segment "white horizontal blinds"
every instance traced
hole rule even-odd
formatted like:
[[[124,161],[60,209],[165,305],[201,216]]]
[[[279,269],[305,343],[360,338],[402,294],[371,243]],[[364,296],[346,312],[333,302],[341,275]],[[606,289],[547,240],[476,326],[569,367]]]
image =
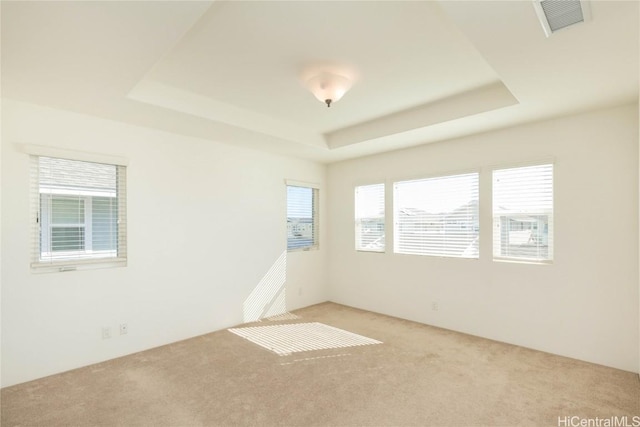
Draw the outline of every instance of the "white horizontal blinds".
[[[478,188],[478,173],[445,176],[419,180],[398,182],[394,184],[394,206],[395,212],[394,249],[395,253],[468,258],[478,258],[479,249]]]
[[[115,203],[116,232],[117,256],[119,260],[126,261],[128,256],[127,243],[127,185],[127,168],[123,165],[116,165],[116,192],[117,196],[116,200],[110,199],[110,212],[113,212]],[[108,229],[109,235],[109,242],[113,243],[113,215],[111,214],[109,221],[110,226]],[[103,228],[102,233],[105,233],[104,229],[105,227],[103,222]]]
[[[126,259],[126,167],[113,165],[47,157],[32,156],[32,188],[35,199],[33,203],[35,221],[39,226],[36,235],[37,242],[33,258],[35,263],[49,263],[102,258]]]
[[[39,181],[39,156],[30,156],[30,186],[29,190],[30,206],[30,217],[31,245],[31,257],[32,265],[40,262],[41,233],[40,228],[41,221]]]
[[[385,248],[385,186],[382,182],[381,184],[359,186],[355,188],[355,218],[356,240],[356,250],[365,251],[384,252]]]
[[[317,246],[318,236],[318,189],[309,187],[287,185],[287,249],[290,250],[310,248]]]
[[[495,258],[501,258],[540,261],[548,261],[553,259],[553,164],[548,164],[541,165],[493,170],[493,252]]]

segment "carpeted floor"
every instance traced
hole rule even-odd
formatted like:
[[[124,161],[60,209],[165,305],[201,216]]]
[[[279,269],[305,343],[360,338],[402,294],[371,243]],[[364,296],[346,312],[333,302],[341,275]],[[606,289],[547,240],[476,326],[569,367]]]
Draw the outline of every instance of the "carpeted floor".
[[[300,319],[261,322],[250,326],[317,322],[383,342],[279,355],[226,330],[1,390],[1,426],[397,426],[514,426],[518,425],[571,426],[585,420],[599,418],[640,426],[640,380],[636,374],[478,338],[326,302],[294,312]]]

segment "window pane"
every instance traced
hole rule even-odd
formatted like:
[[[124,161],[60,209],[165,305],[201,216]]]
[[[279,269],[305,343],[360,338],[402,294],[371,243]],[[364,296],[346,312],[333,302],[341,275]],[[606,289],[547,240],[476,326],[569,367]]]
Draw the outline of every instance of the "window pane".
[[[289,250],[296,249],[309,248],[317,245],[317,199],[318,190],[309,187],[287,186],[287,247]]]
[[[92,197],[92,247],[93,251],[112,250],[117,250],[117,199],[108,197]]]
[[[478,190],[478,173],[448,176],[419,180],[394,183],[395,233],[395,245],[394,249],[396,253],[469,258],[478,258],[479,249]]]
[[[385,188],[384,184],[373,184],[375,185],[359,186],[355,190],[356,250],[365,251],[384,252],[385,248]]]
[[[71,225],[84,224],[85,219],[84,204],[84,200],[76,198],[64,197],[51,197],[51,224],[67,224]]]
[[[553,260],[553,164],[496,170],[493,171],[493,247],[494,257],[503,258],[540,261]]]
[[[85,244],[84,227],[56,227],[51,228],[51,252],[68,251],[75,251],[84,250]]]

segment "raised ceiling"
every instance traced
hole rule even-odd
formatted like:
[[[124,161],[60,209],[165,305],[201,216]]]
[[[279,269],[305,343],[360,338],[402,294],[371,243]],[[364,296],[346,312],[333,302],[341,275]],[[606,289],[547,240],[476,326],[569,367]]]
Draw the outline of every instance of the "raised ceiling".
[[[616,104],[638,102],[638,2],[591,1],[591,19],[546,38],[531,1],[495,2],[338,1],[94,2],[2,2],[2,93],[6,97],[220,142],[328,162],[437,141]],[[327,108],[303,87],[307,71],[323,67],[351,76],[355,84],[342,100]]]

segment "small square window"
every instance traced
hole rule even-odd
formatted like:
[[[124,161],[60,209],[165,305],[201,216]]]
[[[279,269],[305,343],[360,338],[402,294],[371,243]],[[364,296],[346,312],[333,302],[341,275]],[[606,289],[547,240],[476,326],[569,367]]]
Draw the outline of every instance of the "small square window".
[[[32,187],[34,191],[32,218],[34,218],[34,246],[32,267],[71,266],[81,263],[85,264],[94,262],[115,261],[122,263],[126,261],[126,195],[125,191],[126,171],[124,166],[97,163],[40,156],[32,156]]]

